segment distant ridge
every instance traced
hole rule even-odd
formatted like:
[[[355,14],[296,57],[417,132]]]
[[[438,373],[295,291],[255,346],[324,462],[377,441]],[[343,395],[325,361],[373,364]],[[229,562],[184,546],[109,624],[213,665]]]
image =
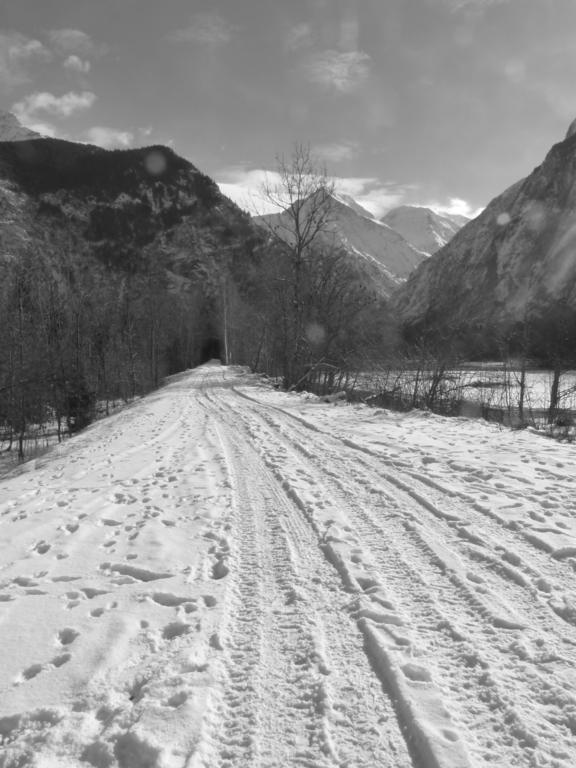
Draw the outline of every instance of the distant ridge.
[[[0,110],[0,141],[12,142],[13,141],[23,141],[43,138],[39,133],[23,126],[14,114],[6,111]]]
[[[466,217],[461,215],[439,213],[427,207],[405,205],[390,210],[381,220],[397,231],[410,243],[419,250],[432,254],[448,243],[456,233],[470,220]]]
[[[328,231],[322,236],[326,243],[341,248],[348,253],[352,262],[357,268],[367,287],[382,296],[389,296],[427,255],[417,249],[386,223],[375,220],[369,212],[348,196],[336,193],[332,195]],[[256,222],[272,230],[282,239],[290,242],[290,226],[286,212],[254,217]]]

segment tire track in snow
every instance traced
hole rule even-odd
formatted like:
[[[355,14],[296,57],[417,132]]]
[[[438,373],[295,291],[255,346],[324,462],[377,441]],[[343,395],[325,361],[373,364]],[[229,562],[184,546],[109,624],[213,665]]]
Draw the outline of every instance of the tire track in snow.
[[[463,652],[458,664],[479,666],[479,685],[474,687],[489,703],[490,717],[494,731],[504,730],[500,721],[501,715],[509,725],[509,730],[518,744],[529,753],[538,741],[532,734],[539,731],[551,754],[563,754],[550,742],[557,737],[547,723],[537,728],[529,716],[520,718],[516,705],[507,694],[509,683],[522,692],[524,713],[530,712],[534,694],[534,683],[542,701],[549,708],[548,721],[556,724],[565,723],[568,735],[564,743],[570,744],[569,734],[573,720],[573,710],[570,705],[571,697],[565,690],[555,689],[538,673],[533,672],[524,673],[529,652],[522,654],[522,642],[518,642],[514,650],[520,652],[521,659],[505,659],[506,664],[517,672],[510,682],[507,678],[508,669],[497,681],[484,670],[491,669],[495,659],[491,658],[489,663],[481,657],[477,650]],[[489,626],[485,626],[482,633],[478,634],[478,615],[473,614],[483,604],[480,600],[476,606],[473,591],[452,576],[453,585],[447,582],[444,568],[433,567],[434,561],[438,559],[434,551],[426,551],[427,547],[416,527],[408,531],[403,525],[393,536],[393,546],[397,548],[399,542],[403,542],[404,551],[395,570],[400,573],[404,567],[404,579],[397,579],[396,591],[401,594],[403,581],[412,584],[421,582],[424,600],[434,586],[443,594],[442,608],[445,613],[451,602],[455,603],[451,611],[457,622],[469,613],[467,635],[476,638],[476,645],[482,648],[483,655],[498,636],[502,639],[501,648],[510,655],[509,633],[499,633]],[[342,484],[339,479],[349,467],[344,466],[341,472],[335,471],[341,454],[330,452],[326,440],[320,444],[317,430],[311,429],[305,434],[306,448],[301,444],[295,448],[309,460],[322,455],[323,461],[319,463],[321,471],[329,463],[328,480],[350,496],[349,503],[369,510],[382,505],[382,498],[366,496],[366,489],[374,486],[374,476],[356,479],[355,492],[351,495],[349,483]],[[389,488],[386,502],[390,507],[390,502],[401,508],[412,501],[413,517],[424,512],[430,515],[429,503],[420,504],[414,516],[414,501],[418,501],[418,495],[404,493],[398,500],[398,488]],[[369,540],[372,548],[375,541],[390,539],[390,521],[386,521],[385,529],[374,525],[374,521],[357,509],[357,515],[372,527],[365,530],[361,539]],[[285,440],[293,437],[293,420],[290,418],[290,430],[281,424],[272,422],[268,426],[277,431],[281,431]],[[465,713],[471,709],[469,702],[471,697],[469,681],[464,696],[460,695],[461,709]],[[428,561],[427,571],[407,569],[407,563],[422,561],[423,555]],[[262,412],[283,410],[264,406],[256,416],[265,420]],[[437,612],[429,626],[441,624],[443,616]],[[452,685],[451,700],[463,689],[459,685]],[[382,565],[390,555],[384,548],[378,562]],[[450,664],[443,671],[450,679]],[[456,599],[457,593],[464,590],[464,595]],[[404,599],[409,604],[411,595],[407,594]],[[412,550],[406,548],[412,539]],[[394,571],[389,576],[394,583]],[[472,718],[468,726],[473,727],[474,723]],[[417,619],[420,608],[414,612]],[[267,446],[270,439],[268,435],[265,441]],[[425,580],[421,579],[424,572]]]
[[[282,490],[262,460],[248,444],[237,418],[232,422],[230,410],[210,394],[207,399],[226,428],[222,442],[232,441],[231,434],[241,438],[237,446],[229,449],[231,467],[237,467],[235,486],[245,516],[249,509],[259,510],[259,532],[255,535],[261,552],[270,554],[269,564],[262,563],[260,578],[267,584],[263,597],[268,603],[268,634],[262,646],[262,666],[254,665],[252,672],[259,680],[257,688],[263,697],[257,709],[268,716],[259,722],[261,753],[254,765],[270,766],[283,765],[322,766],[353,765],[370,767],[376,765],[398,768],[412,765],[391,707],[384,697],[361,648],[362,639],[341,609],[348,598],[343,592],[338,578],[318,550],[316,535]],[[257,486],[241,480],[240,469],[246,478],[258,477]],[[278,755],[278,744],[284,744],[285,754]],[[249,545],[254,549],[254,538],[248,537]],[[269,604],[275,591],[278,599]],[[271,567],[268,578],[261,576]]]
[[[303,427],[306,441],[312,432],[335,444],[354,449],[358,462],[372,462],[372,467],[380,476],[409,491],[415,500],[422,499],[432,494],[435,504],[424,503],[440,520],[444,517],[447,521],[461,519],[463,527],[480,523],[483,529],[482,534],[489,529],[493,542],[508,543],[508,548],[500,547],[510,558],[506,561],[524,568],[529,577],[537,579],[544,573],[560,583],[566,583],[566,590],[571,590],[575,565],[569,558],[558,558],[546,553],[542,546],[519,530],[517,523],[507,521],[500,515],[489,508],[484,501],[480,502],[466,491],[454,490],[414,469],[410,463],[398,457],[390,458],[393,447],[387,446],[388,454],[382,454],[334,432],[327,432],[303,417],[289,412],[279,406],[260,402],[234,386],[233,391],[244,399],[271,413],[276,413],[287,419],[302,434]],[[518,506],[517,495],[512,493],[508,507]],[[459,534],[465,536],[466,531],[461,528]],[[485,492],[486,486],[475,486]],[[444,515],[441,510],[445,509],[452,510]],[[414,494],[414,487],[422,490]],[[489,499],[484,493],[484,500]],[[516,556],[519,551],[522,557]],[[501,493],[501,483],[498,487]]]
[[[564,623],[576,624],[576,618],[568,608],[562,605],[563,592],[569,595],[572,590],[574,564],[567,559],[552,557],[519,532],[516,523],[507,523],[498,515],[479,503],[468,493],[446,488],[434,480],[414,471],[408,463],[384,456],[349,439],[320,430],[308,421],[279,407],[267,404],[262,407],[269,412],[284,415],[301,435],[304,427],[304,441],[308,440],[310,433],[322,435],[325,440],[337,445],[342,444],[356,452],[355,463],[366,467],[380,484],[396,486],[393,493],[411,496],[428,519],[433,515],[435,525],[439,521],[456,531],[462,542],[456,541],[462,555],[483,569],[487,580],[498,585],[498,591],[509,591],[512,584],[525,588],[523,593],[516,591],[511,602],[522,601],[525,608],[531,615],[536,610],[543,625],[567,636],[566,642],[576,645],[576,633]],[[242,392],[235,391],[242,397],[253,403],[257,401]],[[549,593],[554,591],[557,597],[551,599]],[[497,552],[498,556],[490,556],[490,552]],[[495,582],[495,575],[501,578]]]

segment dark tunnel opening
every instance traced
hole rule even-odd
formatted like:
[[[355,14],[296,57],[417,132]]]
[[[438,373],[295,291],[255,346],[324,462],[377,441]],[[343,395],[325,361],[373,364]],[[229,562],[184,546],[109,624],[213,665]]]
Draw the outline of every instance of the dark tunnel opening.
[[[221,346],[219,338],[210,338],[205,340],[201,348],[200,363],[202,364],[212,360],[221,360]]]

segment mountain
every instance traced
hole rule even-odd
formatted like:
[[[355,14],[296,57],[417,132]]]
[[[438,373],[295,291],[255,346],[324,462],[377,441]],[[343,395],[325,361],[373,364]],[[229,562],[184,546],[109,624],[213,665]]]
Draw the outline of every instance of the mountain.
[[[382,296],[388,296],[404,281],[417,265],[425,259],[426,255],[411,245],[397,232],[385,223],[377,221],[363,208],[346,195],[332,194],[329,202],[330,210],[326,231],[322,236],[324,243],[344,249],[350,256],[366,284]],[[253,219],[262,226],[272,231],[285,241],[290,242],[291,231],[289,214],[283,212],[257,217]],[[313,204],[309,200],[304,202],[304,206]]]
[[[0,214],[6,225],[23,227],[29,236],[43,232],[70,231],[83,242],[94,257],[107,266],[123,270],[137,269],[142,260],[143,249],[152,247],[162,252],[164,265],[190,277],[198,261],[225,246],[231,251],[246,236],[257,233],[248,216],[221,194],[216,184],[191,164],[166,147],[158,146],[128,150],[106,150],[95,146],[54,139],[41,139],[0,142]],[[183,242],[183,230],[189,233],[188,244]]]
[[[206,354],[216,357],[223,339],[222,302],[239,307],[234,332],[241,341],[240,318],[248,315],[260,296],[258,267],[266,237],[247,215],[223,195],[212,180],[167,147],[157,146],[128,150],[112,150],[61,140],[44,138],[0,143],[0,325],[10,322],[18,305],[18,284],[23,284],[32,297],[29,311],[31,328],[38,313],[49,312],[44,305],[55,303],[68,318],[59,327],[68,329],[74,324],[72,308],[84,297],[77,311],[82,312],[86,361],[83,365],[92,387],[99,374],[94,361],[94,333],[102,341],[102,366],[111,371],[104,357],[119,354],[115,339],[122,333],[126,359],[138,360],[138,380],[156,383],[161,376],[203,360]],[[108,381],[132,382],[126,391],[135,392],[136,375],[133,368]],[[232,344],[232,330],[226,329],[226,344]],[[70,334],[67,329],[67,342],[60,347],[68,351]],[[30,360],[29,369],[39,368],[36,360]]]
[[[16,116],[9,112],[0,110],[0,142],[5,141],[22,141],[42,138],[40,134],[21,125]]]
[[[466,217],[461,215],[438,213],[427,207],[404,205],[390,210],[381,220],[400,234],[412,245],[418,250],[432,254],[448,243],[456,233],[470,220]]]
[[[443,331],[491,335],[491,328],[504,333],[523,321],[538,322],[563,310],[576,316],[576,133],[571,129],[565,140],[553,146],[540,166],[493,200],[479,217],[465,225],[446,246],[419,267],[394,296],[394,306],[411,333]]]
[[[332,192],[332,197],[334,200],[349,207],[358,214],[369,219],[374,219],[374,217],[367,209],[362,206],[350,195],[344,193]]]
[[[99,404],[128,400],[159,385],[164,377],[216,356],[242,364],[266,359],[275,340],[264,333],[277,325],[267,319],[269,287],[262,275],[263,260],[272,281],[276,264],[284,261],[285,244],[269,240],[242,210],[221,194],[216,184],[186,160],[164,146],[108,151],[94,146],[43,138],[0,143],[0,429],[9,441],[18,441],[19,456],[23,458],[25,430],[49,422],[72,433],[91,422]]]

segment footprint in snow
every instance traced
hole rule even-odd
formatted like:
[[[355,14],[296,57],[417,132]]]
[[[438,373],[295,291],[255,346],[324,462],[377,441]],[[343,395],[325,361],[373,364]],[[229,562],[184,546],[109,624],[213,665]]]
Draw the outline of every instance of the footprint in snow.
[[[226,555],[223,553],[219,553],[215,555],[217,559],[212,568],[212,579],[219,580],[226,577],[229,573],[229,569],[224,560]]]
[[[191,629],[191,625],[184,622],[176,621],[170,623],[165,626],[162,632],[162,637],[168,640],[172,640],[176,638],[189,633]]]
[[[166,706],[174,708],[178,708],[186,702],[188,698],[188,694],[184,691],[179,692],[174,694],[165,702]]]
[[[171,578],[174,574],[167,572],[165,573],[153,571],[140,567],[127,564],[114,564],[107,562],[99,566],[100,570],[119,574],[128,578],[143,582],[147,582],[157,580]]]
[[[13,583],[19,586],[24,587],[34,587],[38,586],[38,582],[31,577],[25,576],[19,576],[13,579]]]
[[[64,528],[65,530],[68,534],[72,534],[76,532],[79,528],[79,524],[77,523],[67,523]]]
[[[76,640],[80,633],[75,629],[70,627],[66,627],[58,632],[57,637],[58,642],[62,645],[65,646],[72,644]]]
[[[118,603],[115,601],[110,603],[103,607],[99,607],[94,609],[89,613],[92,618],[99,618],[105,614],[103,613],[113,610],[118,607]]]
[[[81,578],[78,576],[66,575],[62,575],[60,576],[54,577],[50,580],[55,583],[66,582],[70,582],[79,580]]]
[[[65,602],[65,610],[71,610],[79,605],[80,605],[81,601],[85,599],[85,596],[81,593],[75,590],[72,590],[65,593],[62,598]]]
[[[195,598],[179,596],[172,593],[165,593],[157,592],[152,594],[152,600],[159,605],[166,607],[177,607],[189,603],[195,603]]]
[[[26,680],[30,680],[37,676],[43,669],[43,664],[37,663],[26,668],[22,673],[22,677]]]
[[[80,588],[80,591],[83,592],[87,599],[91,600],[95,597],[102,595],[108,594],[109,591],[91,587]]]

